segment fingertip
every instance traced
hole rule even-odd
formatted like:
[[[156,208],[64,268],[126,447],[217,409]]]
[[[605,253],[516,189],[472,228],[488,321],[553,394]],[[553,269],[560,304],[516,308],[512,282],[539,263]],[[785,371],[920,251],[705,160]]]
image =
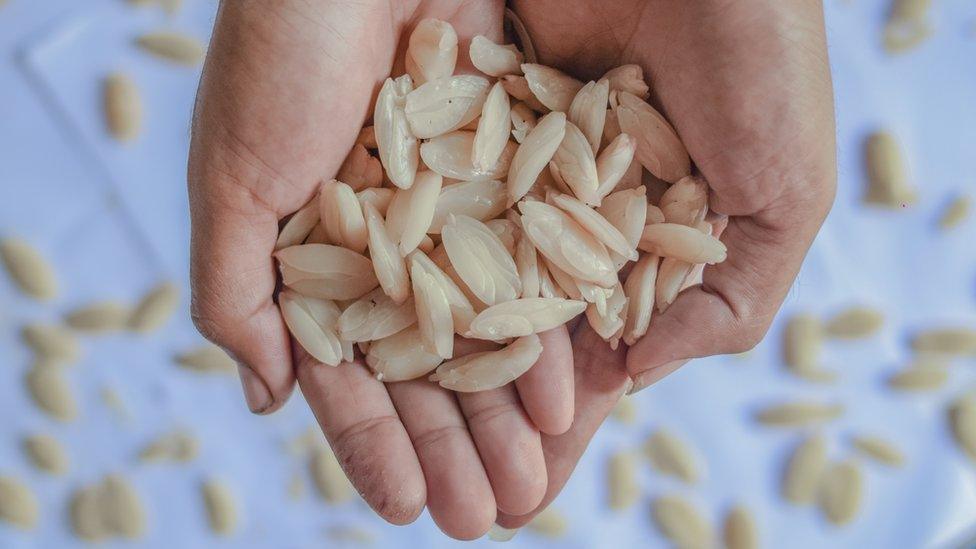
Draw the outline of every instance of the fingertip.
[[[237,363],[240,382],[247,407],[253,414],[266,415],[279,409],[287,402],[294,388],[295,378],[292,357],[297,357],[304,353],[299,347],[293,349],[276,307],[269,300],[248,320],[239,324],[234,332],[222,330],[207,334]]]
[[[547,492],[548,484],[548,476],[541,438],[538,432],[520,431],[516,429],[503,429],[511,432],[509,440],[510,448],[504,452],[484,450],[481,455],[490,471],[496,506],[499,512],[518,515],[530,512],[540,505]],[[494,436],[482,430],[478,439],[484,446],[504,441],[497,432]]]
[[[689,359],[682,359],[666,363],[660,366],[649,369],[631,378],[625,394],[629,396],[639,392],[667,376],[689,362]]]
[[[501,527],[507,529],[518,529],[523,527],[530,522],[541,509],[534,508],[529,512],[521,515],[509,514],[501,512],[497,514],[496,523]]]
[[[427,503],[427,488],[424,476],[412,453],[408,457],[409,441],[398,424],[378,419],[369,421],[371,426],[354,435],[337,437],[333,446],[345,472],[364,500],[381,518],[394,525],[404,525],[412,523],[419,517]]]
[[[679,357],[666,344],[662,345],[648,338],[644,337],[631,346],[626,356],[626,369],[630,378],[630,383],[626,393],[628,395],[635,394],[662,379],[679,368],[691,359]]]
[[[401,489],[390,495],[369,504],[379,516],[392,525],[403,526],[413,523],[422,513],[426,504],[426,485],[422,482],[409,482],[415,479],[409,479]]]
[[[635,385],[632,392],[657,380],[674,371],[677,367],[691,359],[721,353],[730,338],[735,338],[733,328],[737,323],[726,302],[719,296],[706,290],[699,285],[683,291],[664,313],[653,315],[647,334],[629,348],[626,359],[626,368]]]
[[[573,349],[567,330],[562,326],[539,334],[543,347],[543,352],[537,363],[517,380],[516,384],[523,406],[537,428],[544,434],[555,436],[565,433],[572,425],[575,412],[573,361]]]
[[[294,383],[291,383],[287,389],[280,389],[276,392],[271,405],[260,411],[254,413],[258,415],[269,415],[274,413],[281,409],[289,400],[293,392]]]
[[[382,426],[378,426],[352,439],[344,438],[337,440],[336,452],[348,477],[367,504],[383,519],[393,525],[404,525],[412,523],[419,517],[427,503],[427,486],[418,464],[403,460],[406,447],[400,445],[400,434],[396,426]],[[384,439],[398,442],[395,446],[388,447],[379,441]]]
[[[493,500],[489,501],[481,501],[476,505],[470,505],[464,514],[453,513],[439,516],[431,515],[435,523],[442,532],[452,538],[462,541],[471,541],[484,536],[495,522],[497,515]]]
[[[558,436],[564,434],[571,428],[573,423],[574,411],[572,403],[570,403],[567,410],[554,414],[550,417],[544,417],[537,419],[533,416],[533,420],[541,433],[550,436]]]
[[[625,360],[626,371],[632,381],[654,366],[650,364],[653,357],[650,353],[648,348],[651,344],[648,337],[644,336],[629,347]]]
[[[525,475],[518,491],[518,497],[496,498],[498,514],[522,515],[532,511],[541,504],[547,492],[548,484],[548,479],[545,468],[544,460],[535,467],[540,470],[535,474]]]
[[[247,406],[252,413],[260,415],[271,413],[275,407],[275,401],[266,383],[247,365],[238,361],[238,373]]]
[[[296,359],[307,359],[307,353],[293,342],[291,348],[291,354],[279,359],[281,364],[273,363],[269,366],[267,360],[263,361],[261,369],[253,367],[248,362],[238,359],[238,371],[246,404],[251,412],[257,415],[268,415],[274,413],[283,407],[291,397],[296,383],[296,379],[292,365],[292,356]],[[249,355],[254,356],[253,352]]]
[[[264,368],[260,371],[244,361],[237,360],[238,374],[245,403],[250,412],[256,415],[269,415],[282,408],[289,399],[293,391],[295,379],[291,373],[285,376],[277,375],[274,369]],[[290,373],[292,368],[287,367]]]
[[[454,468],[454,472],[425,470],[432,491],[427,505],[431,518],[441,531],[453,538],[460,540],[471,540],[483,536],[494,522],[496,514],[496,501],[489,482],[480,465],[463,461],[456,463],[445,461],[451,457],[450,447],[444,456],[437,460],[442,462],[429,466]],[[477,452],[473,457],[477,461]],[[434,459],[428,456],[428,460]]]

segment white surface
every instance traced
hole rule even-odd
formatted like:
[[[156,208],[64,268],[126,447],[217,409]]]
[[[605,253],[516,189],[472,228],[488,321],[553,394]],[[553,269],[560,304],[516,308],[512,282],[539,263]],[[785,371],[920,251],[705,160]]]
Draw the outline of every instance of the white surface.
[[[788,376],[779,364],[779,322],[752,356],[701,360],[639,395],[640,425],[628,427],[611,421],[602,428],[555,506],[570,517],[571,533],[552,547],[664,546],[649,519],[648,503],[654,495],[677,492],[693,498],[717,525],[731,502],[744,501],[755,511],[766,547],[943,547],[976,528],[976,469],[953,445],[946,428],[945,404],[973,383],[972,360],[953,367],[950,388],[931,394],[907,397],[885,390],[882,379],[908,360],[907,337],[915,328],[939,323],[976,325],[976,218],[947,235],[935,230],[935,220],[948,200],[961,190],[976,195],[976,31],[976,5],[962,0],[939,2],[933,13],[937,34],[917,51],[890,59],[878,47],[886,1],[828,1],[827,10],[838,111],[841,183],[836,205],[780,315],[800,310],[828,314],[857,301],[881,306],[888,314],[884,333],[868,341],[830,344],[824,360],[843,374],[841,384],[817,387]],[[172,27],[204,38],[210,30],[214,1],[186,0],[187,8],[171,20],[155,9],[132,9],[120,0],[9,0],[0,12],[0,234],[26,236],[54,260],[64,291],[54,305],[40,305],[21,296],[0,276],[0,350],[6,358],[0,372],[0,473],[22,476],[38,494],[43,506],[40,527],[27,535],[0,524],[0,548],[75,547],[66,519],[67,497],[74,488],[117,470],[133,478],[150,512],[146,547],[329,547],[325,532],[330,525],[355,524],[374,530],[377,545],[392,547],[453,547],[426,516],[405,529],[382,525],[361,502],[330,508],[309,493],[298,503],[286,499],[287,480],[305,464],[283,452],[283,443],[314,422],[300,397],[268,419],[247,415],[235,378],[191,374],[173,367],[171,355],[200,341],[185,315],[151,338],[112,336],[85,339],[83,360],[68,372],[82,409],[79,421],[62,426],[34,409],[21,383],[31,358],[17,338],[16,328],[27,320],[54,319],[71,307],[95,298],[134,299],[160,279],[173,278],[186,287],[188,233],[184,176],[189,114],[198,73],[151,58],[132,47],[132,38],[149,29]],[[905,470],[891,470],[865,461],[867,495],[861,515],[850,527],[831,528],[814,509],[786,507],[777,495],[783,461],[800,434],[755,427],[750,416],[758,407],[796,396],[844,402],[849,413],[826,429],[835,457],[849,456],[851,433],[876,433],[898,443],[910,458]],[[604,507],[603,470],[606,459],[615,450],[636,447],[659,425],[679,433],[701,451],[709,469],[703,483],[691,488],[642,470],[643,501],[628,512],[613,514]],[[866,133],[879,126],[895,130],[906,148],[922,200],[908,211],[892,212],[864,208],[860,142]],[[147,114],[143,136],[133,146],[118,146],[103,131],[99,92],[102,75],[117,68],[130,72],[142,89]],[[208,534],[198,494],[198,481],[213,474],[229,482],[242,501],[243,527],[235,537],[218,542]],[[139,464],[134,457],[145,442],[178,426],[190,427],[203,441],[201,458],[186,466]],[[50,432],[66,444],[73,464],[69,476],[57,479],[33,470],[19,448],[21,435]],[[98,392],[107,385],[119,392],[134,417],[123,423],[102,405]],[[546,545],[546,541],[524,531],[509,546]]]

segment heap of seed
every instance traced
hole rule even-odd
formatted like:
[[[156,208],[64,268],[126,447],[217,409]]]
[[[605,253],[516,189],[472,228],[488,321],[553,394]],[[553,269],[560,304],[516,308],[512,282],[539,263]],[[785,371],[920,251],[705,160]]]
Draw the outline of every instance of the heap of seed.
[[[387,79],[376,98],[372,124],[364,128],[338,173],[282,226],[275,253],[284,286],[278,302],[291,334],[312,357],[331,366],[353,359],[356,344],[379,380],[396,381],[427,376],[446,388],[463,392],[487,390],[513,381],[533,365],[543,349],[537,333],[556,328],[584,312],[590,324],[610,345],[631,344],[646,334],[653,309],[665,310],[684,288],[700,283],[704,265],[724,261],[727,249],[715,235],[721,229],[708,222],[708,182],[692,174],[689,155],[671,125],[646,100],[650,93],[639,66],[627,65],[611,70],[599,80],[583,83],[551,67],[525,62],[519,49],[475,36],[468,53],[472,63],[482,74],[455,74],[459,39],[449,23],[427,18],[411,34],[406,54],[407,74]],[[499,349],[455,358],[454,335],[496,342]],[[649,202],[646,184],[670,184],[658,203]]]

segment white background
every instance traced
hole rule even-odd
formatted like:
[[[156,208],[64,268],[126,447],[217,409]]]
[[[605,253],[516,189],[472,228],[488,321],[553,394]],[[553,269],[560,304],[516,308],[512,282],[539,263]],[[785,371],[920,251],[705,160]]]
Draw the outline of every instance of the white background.
[[[941,547],[961,543],[976,527],[976,469],[951,442],[945,418],[946,403],[973,384],[973,360],[956,362],[948,389],[909,397],[886,390],[883,379],[910,359],[906,341],[914,329],[937,324],[976,326],[976,218],[948,234],[935,229],[940,210],[959,192],[976,193],[976,4],[962,0],[934,2],[935,37],[910,54],[889,58],[880,48],[880,29],[888,2],[881,0],[827,1],[827,13],[838,110],[840,188],[836,205],[766,342],[746,358],[713,358],[692,364],[639,396],[640,423],[629,427],[611,420],[601,429],[555,506],[571,520],[568,537],[553,543],[522,531],[511,546],[609,547],[665,544],[650,522],[649,501],[657,494],[680,493],[694,500],[716,524],[733,502],[746,502],[756,514],[766,547]],[[194,374],[175,368],[170,356],[200,342],[185,313],[153,337],[109,336],[85,339],[83,360],[67,372],[82,408],[75,423],[57,424],[34,409],[22,383],[32,359],[17,337],[17,328],[28,320],[53,320],[72,307],[97,298],[132,301],[161,279],[176,279],[186,291],[188,225],[184,178],[189,118],[198,72],[148,57],[131,44],[140,33],[168,26],[206,39],[216,2],[193,0],[173,19],[154,9],[134,9],[119,0],[8,0],[0,15],[0,234],[27,237],[50,257],[61,276],[63,293],[53,305],[40,305],[21,296],[3,276],[0,283],[0,474],[20,476],[37,492],[43,511],[37,530],[24,534],[0,523],[0,548],[74,547],[66,516],[70,491],[110,472],[122,472],[135,482],[151,517],[145,547],[335,547],[325,534],[330,526],[350,524],[370,529],[379,547],[446,547],[458,544],[441,535],[426,515],[405,529],[383,525],[361,502],[329,507],[309,492],[297,503],[286,498],[287,480],[305,464],[284,452],[284,443],[314,423],[301,398],[294,398],[280,413],[264,418],[247,415],[236,378]],[[802,436],[795,431],[762,429],[750,420],[758,407],[796,397],[845,403],[848,414],[826,428],[833,458],[851,457],[851,434],[877,434],[897,443],[909,457],[907,467],[897,471],[864,461],[867,492],[860,517],[844,529],[830,526],[815,509],[788,507],[777,495],[784,457]],[[793,311],[809,311],[827,316],[852,303],[866,303],[886,310],[885,331],[868,341],[829,344],[824,361],[842,375],[834,386],[810,385],[786,374],[779,360],[780,321]],[[693,488],[641,469],[642,501],[627,512],[613,513],[605,508],[604,464],[613,451],[638,447],[649,432],[663,425],[698,448],[708,469],[704,481]],[[892,212],[863,207],[864,176],[860,145],[866,133],[880,126],[896,132],[905,147],[921,200],[913,208]],[[147,110],[143,136],[132,146],[119,146],[105,134],[101,117],[100,78],[117,68],[129,72],[139,84]],[[244,523],[236,536],[218,542],[207,530],[197,484],[208,475],[226,480],[240,499]],[[148,440],[177,427],[187,427],[202,440],[201,458],[186,466],[139,464],[135,455]],[[52,433],[66,445],[72,461],[69,475],[57,479],[33,469],[20,449],[21,436],[37,432]],[[106,386],[120,393],[133,418],[123,422],[103,406],[98,394]]]

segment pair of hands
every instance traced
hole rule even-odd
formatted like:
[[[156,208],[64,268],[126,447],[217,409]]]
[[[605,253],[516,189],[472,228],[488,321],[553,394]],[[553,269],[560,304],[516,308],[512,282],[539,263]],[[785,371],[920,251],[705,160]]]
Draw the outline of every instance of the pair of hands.
[[[292,343],[273,300],[276,276],[271,256],[281,218],[298,209],[337,171],[369,112],[371,96],[401,58],[412,23],[429,16],[451,22],[460,36],[459,63],[467,59],[467,42],[478,33],[502,43],[502,2],[498,0],[433,0],[346,2],[327,0],[257,0],[221,3],[196,105],[189,169],[192,240],[193,319],[202,333],[237,358],[247,403],[255,413],[270,413],[287,400],[296,379],[352,483],[376,512],[392,523],[411,523],[426,505],[438,526],[454,538],[480,537],[494,521],[508,528],[521,527],[558,494],[598,426],[626,391],[643,389],[693,358],[750,349],[764,336],[832,202],[836,172],[832,94],[820,1],[624,0],[613,2],[526,0],[511,3],[531,34],[541,62],[587,80],[623,63],[639,63],[646,71],[656,102],[675,127],[712,189],[711,209],[730,218],[722,238],[729,250],[728,261],[705,269],[703,285],[684,292],[664,314],[654,315],[647,336],[629,349],[612,350],[583,322],[543,334],[545,351],[538,364],[514,384],[481,394],[455,395],[423,380],[383,385],[360,363],[331,368],[317,363]]]

